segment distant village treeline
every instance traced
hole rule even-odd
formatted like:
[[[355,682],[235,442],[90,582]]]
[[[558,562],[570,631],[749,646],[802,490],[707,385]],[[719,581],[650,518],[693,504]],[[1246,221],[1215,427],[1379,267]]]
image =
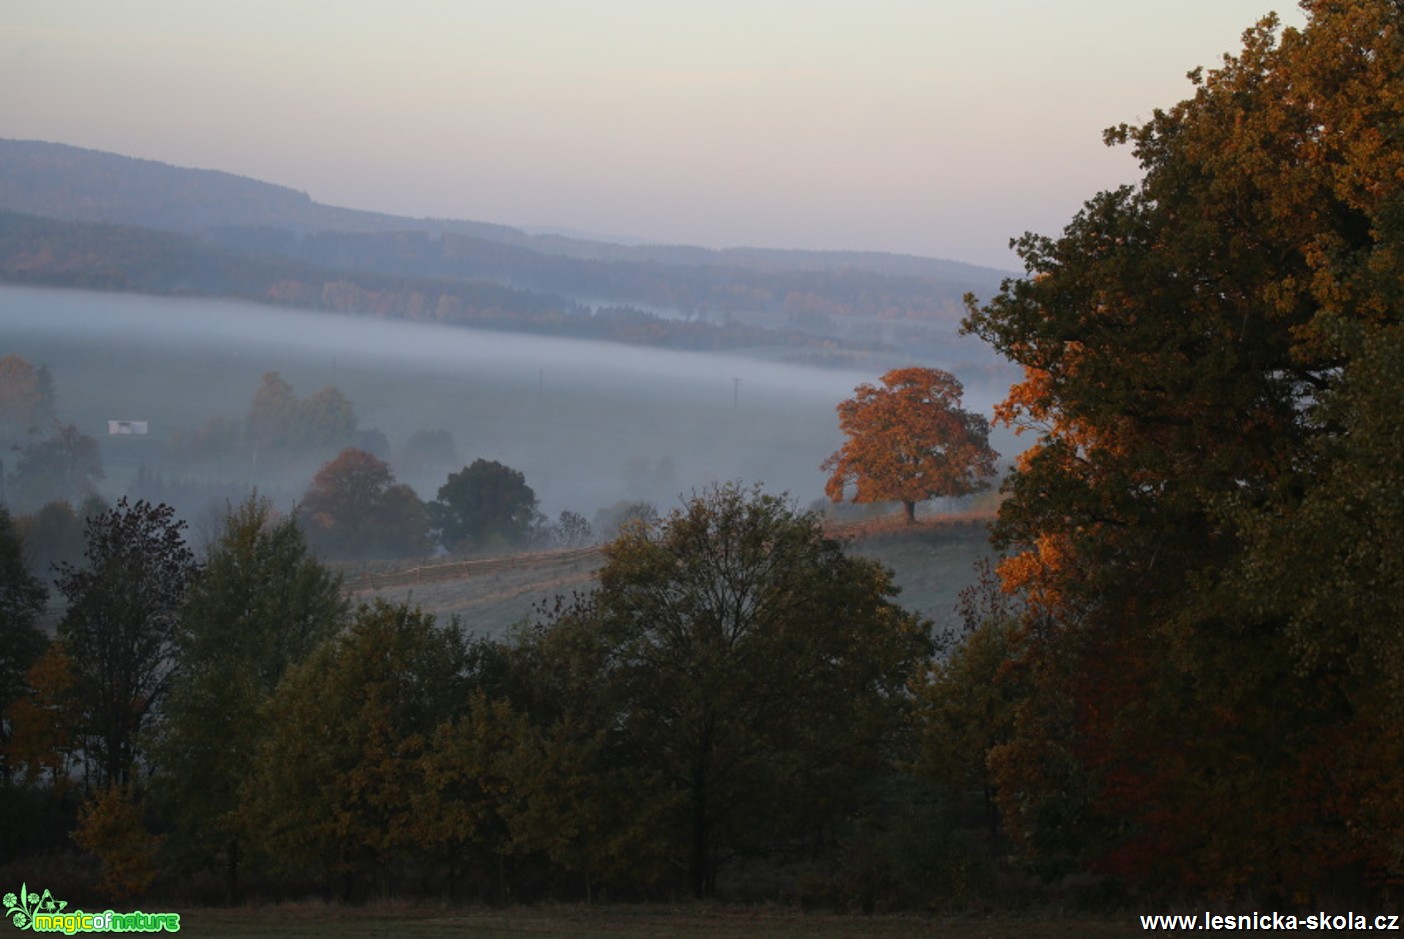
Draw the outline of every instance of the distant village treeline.
[[[775,330],[734,321],[712,322],[702,319],[669,319],[623,305],[593,310],[568,298],[481,281],[416,279],[319,267],[305,262],[250,254],[239,249],[203,242],[193,236],[114,225],[66,222],[0,211],[0,281],[21,285],[188,296],[228,297],[343,313],[431,321],[511,331],[598,339],[692,350],[724,350],[760,346],[806,347],[818,352],[837,350],[840,344],[793,330]]]

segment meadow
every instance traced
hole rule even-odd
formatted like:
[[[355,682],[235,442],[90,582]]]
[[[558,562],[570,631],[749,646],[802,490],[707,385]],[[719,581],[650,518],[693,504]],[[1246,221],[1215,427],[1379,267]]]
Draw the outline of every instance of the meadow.
[[[890,939],[913,937],[937,939],[1039,939],[1120,937],[1138,930],[1130,913],[1119,918],[1053,913],[945,916],[887,915],[864,916],[809,912],[770,906],[744,907],[691,903],[675,905],[552,905],[506,908],[437,908],[425,905],[382,905],[354,908],[314,903],[259,908],[195,910],[182,914],[182,934],[204,937],[244,936],[254,933],[272,939],[333,936],[354,939],[395,935],[431,939],[450,936],[465,939],[566,939],[657,939],[664,936],[703,939]]]
[[[516,623],[531,621],[539,605],[589,589],[605,558],[597,547],[585,549],[542,551],[467,560],[428,559],[415,563],[339,564],[354,599],[367,601],[377,597],[393,602],[408,601],[440,617],[458,616],[475,633],[487,636],[504,636]],[[954,628],[961,589],[971,581],[975,561],[993,555],[987,539],[988,513],[956,516],[934,516],[908,527],[894,515],[864,523],[830,525],[830,534],[846,543],[851,553],[879,561],[893,571],[895,584],[901,588],[899,603],[932,620],[939,629]]]

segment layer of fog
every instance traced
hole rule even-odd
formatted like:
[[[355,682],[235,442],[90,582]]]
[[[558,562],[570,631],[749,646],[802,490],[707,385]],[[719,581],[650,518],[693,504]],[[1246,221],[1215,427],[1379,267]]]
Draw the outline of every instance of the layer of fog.
[[[0,288],[0,355],[15,353],[51,369],[60,417],[101,440],[108,474],[103,493],[109,498],[123,490],[141,467],[161,473],[171,433],[195,429],[216,415],[243,420],[263,372],[278,371],[302,395],[335,384],[353,404],[361,427],[382,430],[395,453],[416,430],[448,430],[456,441],[461,466],[481,457],[521,469],[549,517],[567,508],[590,517],[598,508],[626,499],[649,499],[667,510],[686,492],[726,479],[762,484],[806,504],[823,496],[820,463],[841,444],[834,407],[861,382],[876,382],[877,372],[805,367],[743,356],[676,352],[643,347],[305,312],[239,302]],[[219,467],[222,478],[258,486],[286,503],[298,497],[311,479],[257,479],[243,466]],[[394,468],[424,498],[433,498],[450,466],[415,472]],[[107,438],[108,419],[150,421],[148,438]],[[999,391],[976,378],[967,395],[966,406],[988,414]],[[1011,439],[1000,435],[996,446],[1009,452]]]

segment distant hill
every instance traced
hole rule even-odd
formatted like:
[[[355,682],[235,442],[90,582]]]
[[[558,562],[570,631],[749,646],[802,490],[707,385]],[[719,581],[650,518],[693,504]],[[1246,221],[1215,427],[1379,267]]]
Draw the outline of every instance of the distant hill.
[[[75,221],[107,223],[197,234],[224,227],[274,228],[298,234],[326,231],[351,232],[384,232],[411,229],[454,232],[503,240],[526,237],[516,229],[482,223],[414,221],[370,212],[326,206],[312,201],[304,192],[220,171],[176,167],[168,164],[49,142],[0,139],[0,207],[21,213]]]
[[[230,227],[275,228],[298,234],[317,232],[445,232],[523,246],[539,252],[587,259],[649,261],[670,264],[728,266],[775,270],[867,270],[888,275],[955,280],[990,286],[1011,273],[956,261],[874,252],[783,250],[739,247],[719,250],[679,245],[627,244],[552,232],[532,233],[505,225],[462,220],[406,217],[328,206],[312,201],[305,192],[220,171],[188,168],[55,143],[0,138],[0,208],[29,214],[80,221],[104,222],[195,233]]]
[[[988,298],[1008,272],[943,260],[870,252],[837,252],[620,244],[465,220],[407,218],[318,204],[307,193],[223,172],[185,168],[54,143],[0,139],[0,210],[18,213],[7,221],[12,254],[0,262],[7,278],[47,283],[33,252],[25,252],[20,232],[36,226],[18,221],[21,215],[111,228],[69,232],[78,242],[102,241],[106,246],[83,271],[83,254],[70,250],[59,282],[162,292],[185,292],[190,267],[164,281],[149,239],[136,231],[179,233],[194,241],[164,248],[187,258],[191,252],[225,252],[220,263],[263,272],[242,278],[239,296],[337,309],[326,287],[348,281],[361,292],[419,294],[421,299],[392,302],[414,318],[455,293],[442,285],[472,283],[554,298],[562,314],[624,310],[629,316],[759,328],[777,334],[800,334],[841,342],[915,349],[948,344],[967,292]],[[125,236],[144,243],[125,252],[116,244]],[[206,276],[202,292],[222,289]]]
[[[840,349],[818,337],[795,331],[778,331],[737,321],[718,324],[695,320],[667,320],[630,308],[587,309],[563,296],[519,289],[484,280],[415,278],[368,272],[353,273],[209,243],[187,234],[129,226],[60,220],[0,210],[0,283],[181,296],[230,297],[299,307],[398,319],[425,320],[506,331],[586,338],[698,351],[731,351],[764,348],[785,349],[784,358],[818,364],[842,364],[859,351],[852,343]]]

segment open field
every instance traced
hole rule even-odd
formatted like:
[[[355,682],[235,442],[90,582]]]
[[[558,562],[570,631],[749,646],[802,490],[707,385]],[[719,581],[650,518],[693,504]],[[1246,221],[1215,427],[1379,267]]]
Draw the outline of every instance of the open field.
[[[289,906],[228,910],[196,910],[182,913],[181,933],[197,937],[227,937],[255,935],[269,939],[301,937],[461,937],[465,939],[513,939],[517,937],[589,939],[636,939],[679,936],[691,939],[857,939],[893,937],[930,937],[942,939],[1039,939],[1043,937],[1120,937],[1141,932],[1131,916],[1098,919],[1008,915],[988,916],[843,915],[811,913],[764,907],[732,907],[694,904],[625,906],[551,906],[498,909],[460,909],[389,905],[360,908],[301,904]]]
[[[586,549],[549,551],[463,561],[433,561],[405,568],[359,571],[345,569],[349,591],[354,601],[368,601],[379,597],[390,602],[407,601],[441,618],[459,616],[468,631],[498,638],[510,630],[513,625],[532,616],[535,607],[559,595],[568,597],[574,592],[587,592],[593,585],[595,572],[605,563],[598,547]]]
[[[501,636],[516,623],[530,618],[538,605],[592,588],[595,573],[605,562],[598,547],[459,561],[434,561],[403,567],[343,568],[353,598],[364,602],[378,597],[394,603],[405,599],[440,617],[459,616],[466,628],[480,635]],[[858,524],[834,526],[830,534],[848,542],[853,554],[875,559],[891,568],[902,591],[897,600],[908,608],[932,619],[940,628],[951,624],[960,590],[972,580],[974,561],[991,553],[986,538],[989,515],[937,516],[910,527],[891,517]]]
[[[981,558],[994,557],[988,541],[989,524],[994,520],[993,512],[920,518],[915,526],[905,525],[898,512],[873,522],[833,529],[832,534],[848,541],[850,553],[879,561],[891,569],[901,592],[896,599],[903,606],[931,619],[939,629],[956,623],[955,609],[961,591],[975,579],[974,565]]]

